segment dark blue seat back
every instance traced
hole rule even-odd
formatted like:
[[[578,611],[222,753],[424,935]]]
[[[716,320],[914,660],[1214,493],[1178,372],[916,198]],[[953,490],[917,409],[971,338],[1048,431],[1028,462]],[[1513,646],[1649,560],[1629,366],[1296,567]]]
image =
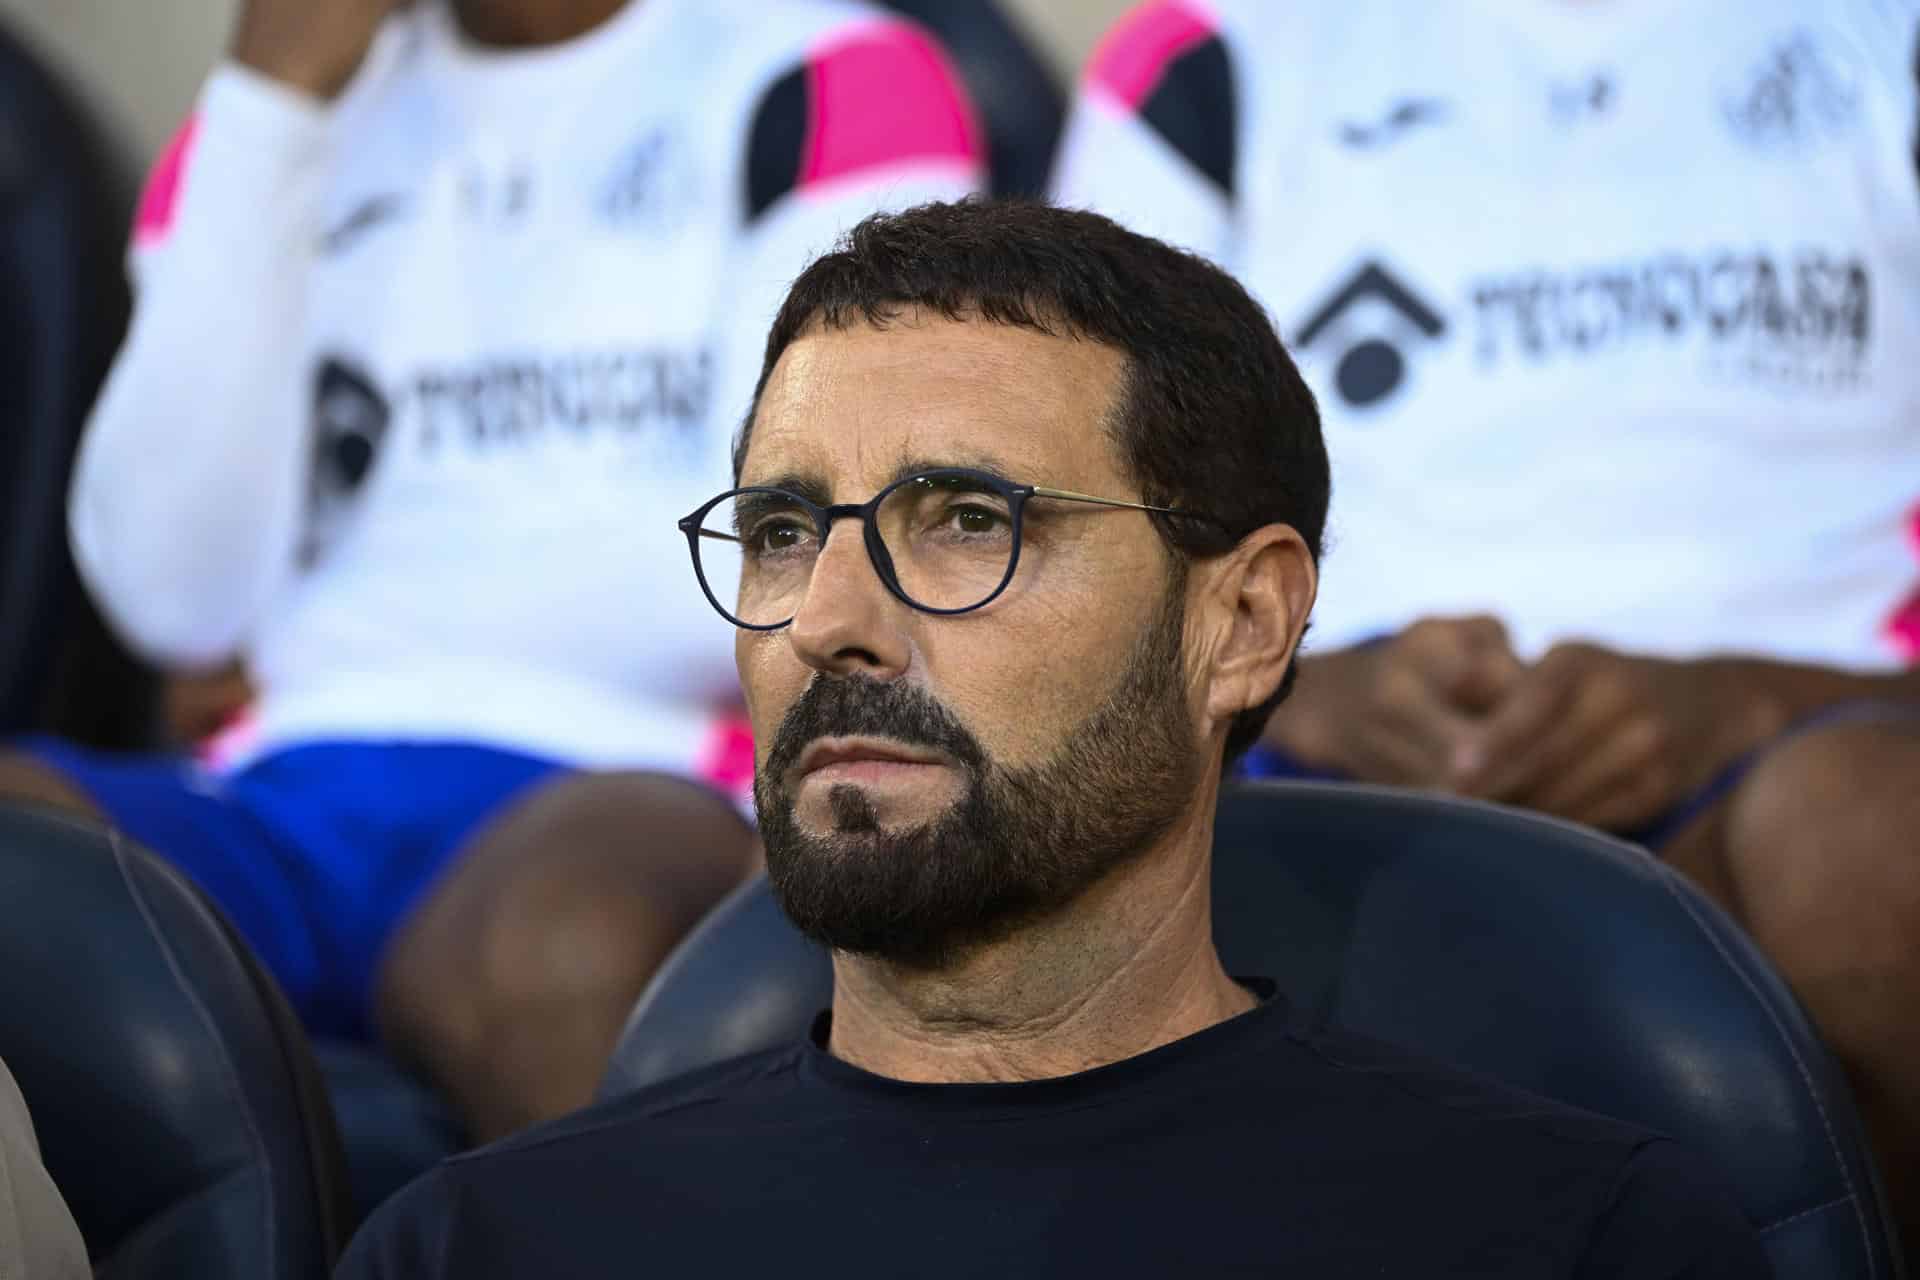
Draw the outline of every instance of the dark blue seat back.
[[[0,805],[0,902],[7,904],[0,948],[0,1049],[31,1109],[48,1170],[75,1215],[99,1277],[192,1277],[214,1280],[319,1280],[329,1273],[350,1224],[350,1207],[332,1117],[304,1036],[275,986],[196,888],[159,860],[86,822]]]
[[[52,713],[47,705],[58,659],[74,660],[65,640],[76,627],[99,627],[83,609],[66,544],[65,513],[68,471],[82,424],[123,329],[127,303],[121,268],[125,201],[89,122],[28,50],[0,28],[0,733],[42,725]]]
[[[1319,783],[1259,783],[1230,787],[1221,802],[1215,842],[1215,935],[1230,972],[1273,977],[1295,1004],[1324,1019],[1547,1096],[1668,1133],[1714,1162],[1730,1180],[1783,1278],[1889,1277],[1902,1273],[1863,1133],[1840,1075],[1788,991],[1750,943],[1709,901],[1641,850],[1586,829],[1507,809],[1398,790]],[[827,957],[790,928],[760,880],[736,893],[670,958],[636,1008],[602,1092],[612,1095],[706,1063],[797,1037],[832,994]]]

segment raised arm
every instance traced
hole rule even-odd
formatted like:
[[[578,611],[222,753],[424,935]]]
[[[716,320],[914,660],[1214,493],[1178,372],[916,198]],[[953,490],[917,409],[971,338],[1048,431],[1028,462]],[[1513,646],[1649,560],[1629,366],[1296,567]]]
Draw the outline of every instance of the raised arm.
[[[70,532],[80,569],[104,611],[135,649],[161,663],[203,665],[233,655],[293,566],[309,458],[300,344],[308,267],[319,236],[319,198],[328,158],[328,99],[351,79],[392,0],[357,0],[317,7],[300,0],[250,0],[241,20],[233,56],[210,77],[194,113],[156,166],[142,200],[130,253],[137,299],[131,327],[83,438],[70,497]]]

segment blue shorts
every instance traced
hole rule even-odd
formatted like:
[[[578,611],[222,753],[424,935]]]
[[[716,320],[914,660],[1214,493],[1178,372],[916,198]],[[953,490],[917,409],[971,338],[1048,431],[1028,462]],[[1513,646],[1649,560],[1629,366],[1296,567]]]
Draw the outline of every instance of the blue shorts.
[[[377,964],[398,925],[480,825],[529,788],[563,768],[551,761],[473,745],[318,743],[278,751],[232,773],[214,774],[180,758],[94,753],[54,739],[36,738],[14,744],[73,783],[122,831],[191,876],[216,902],[282,986],[307,1027],[318,1036],[370,1039],[372,988]]]
[[[1839,703],[1802,718],[1771,739],[1726,764],[1701,787],[1640,828],[1616,834],[1657,853],[1697,819],[1732,793],[1765,755],[1791,739],[1812,730],[1850,722],[1889,720],[1908,722],[1920,719],[1920,708],[1909,704],[1872,700]],[[1288,778],[1345,781],[1343,774],[1310,766],[1263,742],[1255,745],[1242,760],[1241,776],[1256,778]]]

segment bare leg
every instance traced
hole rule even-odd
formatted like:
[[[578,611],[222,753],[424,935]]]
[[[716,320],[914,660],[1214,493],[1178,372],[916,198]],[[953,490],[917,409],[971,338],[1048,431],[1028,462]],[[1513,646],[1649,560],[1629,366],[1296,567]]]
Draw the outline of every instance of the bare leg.
[[[482,1142],[568,1111],[589,1101],[627,1017],[650,975],[681,937],[756,866],[759,846],[750,828],[721,797],[681,779],[647,773],[568,776],[538,789],[480,832],[402,928],[380,965],[375,1014],[388,1045],[442,1086]]]
[[[1738,918],[1793,986],[1853,1082],[1903,1236],[1920,1241],[1920,1022],[1913,1014],[1920,1006],[1920,729],[1908,722],[1838,725],[1794,738],[1764,758],[1719,812],[1684,834],[1668,856]]]

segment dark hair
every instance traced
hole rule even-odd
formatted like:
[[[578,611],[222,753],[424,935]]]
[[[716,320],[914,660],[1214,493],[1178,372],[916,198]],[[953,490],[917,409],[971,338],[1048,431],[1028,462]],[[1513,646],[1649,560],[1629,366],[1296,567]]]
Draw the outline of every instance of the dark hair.
[[[886,325],[901,309],[920,308],[951,319],[972,319],[1099,341],[1126,354],[1125,382],[1107,426],[1145,502],[1202,512],[1226,525],[1168,516],[1152,516],[1166,542],[1188,558],[1223,554],[1254,529],[1277,521],[1294,527],[1319,559],[1330,490],[1329,467],[1316,403],[1263,310],[1238,282],[1217,266],[1094,214],[1025,201],[974,199],[867,217],[833,251],[815,262],[796,280],[771,328],[753,407],[784,350],[812,326]],[[1226,739],[1225,758],[1229,763],[1254,742],[1294,681],[1291,667],[1270,699],[1237,715]],[[751,410],[733,453],[736,479],[744,463],[753,420]]]

